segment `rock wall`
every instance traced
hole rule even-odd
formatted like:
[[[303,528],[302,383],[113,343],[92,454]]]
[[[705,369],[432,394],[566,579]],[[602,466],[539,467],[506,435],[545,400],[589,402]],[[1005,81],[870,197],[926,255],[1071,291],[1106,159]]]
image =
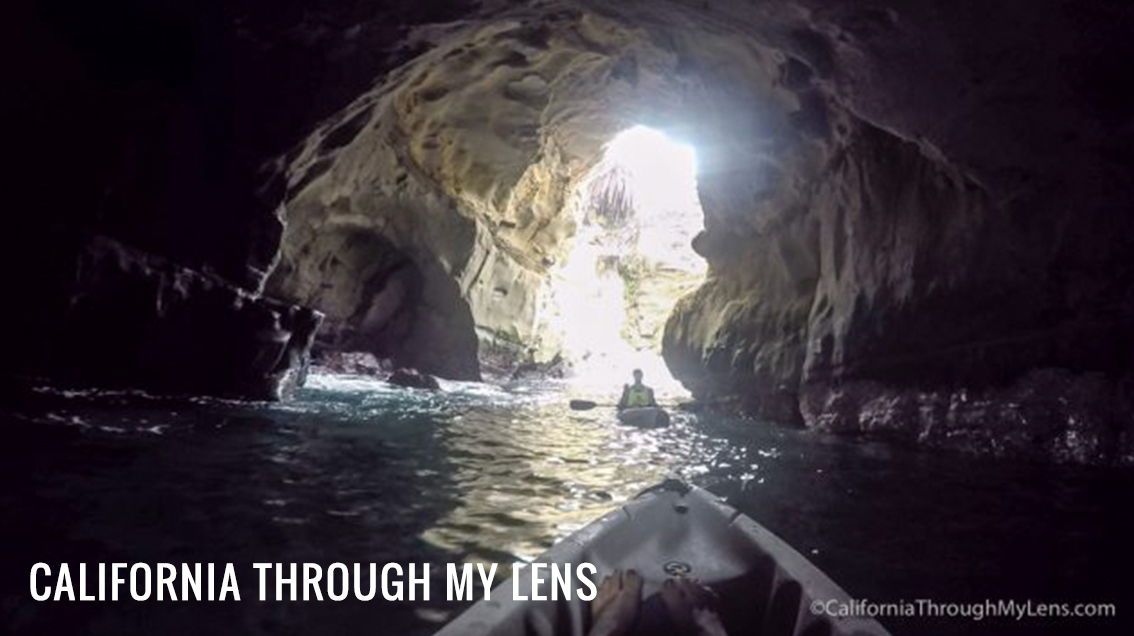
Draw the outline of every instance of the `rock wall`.
[[[707,284],[679,304],[667,326],[665,354],[672,368],[699,397],[733,403],[753,414],[825,430],[885,432],[931,444],[1099,463],[1128,462],[1134,414],[1121,396],[1131,366],[1134,278],[1129,264],[1132,188],[1128,178],[1132,108],[1122,115],[1104,77],[1113,77],[1112,59],[1130,48],[1113,25],[1132,23],[1129,9],[1096,7],[1069,15],[1056,6],[999,4],[978,18],[961,4],[930,11],[914,6],[865,9],[832,6],[812,12],[790,32],[797,56],[790,83],[804,94],[823,95],[822,102],[805,99],[792,124],[824,145],[822,166],[790,198],[746,207],[762,227],[714,222],[718,192],[734,189],[713,179],[702,183],[707,231],[695,243],[714,267]],[[1083,30],[1068,30],[1062,20],[1074,18]],[[1090,399],[1106,400],[1107,406],[1094,409]],[[1081,47],[1086,32],[1092,33],[1091,47]]]
[[[265,164],[362,91],[375,76],[416,55],[402,37],[414,24],[455,18],[467,7],[463,2],[394,1],[377,4],[318,0],[237,0],[226,3],[113,1],[96,5],[78,0],[17,1],[10,9],[8,42],[16,50],[8,69],[18,95],[10,101],[12,162],[6,249],[0,251],[0,277],[10,302],[0,314],[0,330],[14,340],[4,367],[7,385],[28,380],[265,398],[276,392],[278,370],[263,367],[273,358],[261,337],[285,337],[289,360],[314,328],[314,313],[262,298],[260,291],[277,258],[283,227],[277,208],[282,192],[263,170]],[[91,256],[89,237],[107,237],[125,247],[95,249],[120,256]],[[255,326],[279,314],[280,331]],[[80,324],[80,310],[98,322]],[[159,347],[143,354],[141,345]]]
[[[200,271],[212,272],[252,291],[260,288],[275,259],[283,227],[276,213],[281,192],[265,184],[264,164],[293,145],[316,124],[365,90],[373,78],[415,55],[403,35],[415,24],[456,18],[469,7],[461,1],[388,0],[378,4],[329,0],[236,0],[220,3],[115,0],[97,5],[81,0],[20,0],[14,3],[10,41],[21,56],[8,68],[20,90],[11,117],[22,124],[13,136],[20,161],[10,177],[26,186],[17,196],[27,215],[21,220],[37,230],[48,224],[93,230]]]
[[[102,237],[75,240],[70,258],[57,259],[39,281],[40,324],[26,326],[10,353],[24,384],[48,382],[64,386],[147,390],[162,394],[203,395],[269,400],[279,399],[302,381],[307,355],[321,318],[319,312],[254,296],[218,278],[207,276]]]
[[[1134,406],[1131,402],[1132,379],[1129,375],[1116,377],[1101,373],[1044,368],[1029,371],[1005,384],[975,388],[960,383],[932,388],[916,388],[868,380],[848,380],[816,389],[805,387],[801,404],[807,424],[817,430],[836,433],[869,434],[903,442],[993,456],[1077,463],[1134,465],[1134,430],[1129,423]]]

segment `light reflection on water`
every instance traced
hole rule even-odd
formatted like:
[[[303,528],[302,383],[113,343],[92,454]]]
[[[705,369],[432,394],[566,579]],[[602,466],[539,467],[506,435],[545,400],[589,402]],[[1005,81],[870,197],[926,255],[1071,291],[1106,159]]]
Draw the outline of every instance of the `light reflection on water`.
[[[348,524],[373,536],[384,532],[382,552],[401,559],[420,540],[431,548],[466,560],[528,561],[568,534],[668,475],[694,479],[711,470],[736,466],[751,474],[758,466],[740,466],[745,447],[703,434],[688,414],[675,411],[671,428],[647,431],[618,425],[609,405],[582,412],[569,410],[563,385],[520,385],[506,389],[488,384],[445,382],[445,392],[400,389],[367,377],[314,375],[295,401],[252,404],[193,398],[188,405],[107,392],[70,392],[47,412],[18,415],[37,424],[54,424],[81,433],[75,442],[94,457],[111,447],[144,450],[125,472],[96,472],[77,486],[116,493],[103,519],[87,520],[95,533],[111,533],[124,523],[112,513],[119,496],[137,495],[134,481],[176,484],[187,506],[199,505],[201,497],[225,497],[226,507],[200,510],[203,518],[221,518],[237,527],[245,519],[271,523],[290,540],[305,527]],[[43,478],[60,491],[75,490],[67,471],[85,468],[66,466]],[[613,397],[592,394],[585,396],[607,405]],[[337,545],[349,547],[349,537],[340,535]]]
[[[480,384],[446,383],[446,394],[397,391],[365,381],[319,376],[312,383],[314,391],[341,392],[346,388],[376,392],[359,403],[371,415],[379,415],[393,396],[401,414],[424,413],[435,419],[434,437],[447,460],[447,481],[457,504],[421,533],[421,539],[440,549],[474,561],[531,560],[555,542],[649,486],[671,475],[691,479],[719,465],[736,450],[693,429],[689,415],[675,412],[672,427],[660,430],[644,430],[617,425],[611,407],[601,406],[589,411],[571,411],[558,387],[518,387],[510,391]],[[608,404],[612,397],[591,395]]]
[[[460,491],[460,504],[426,533],[425,539],[447,550],[468,544],[470,530],[476,533],[476,544],[499,547],[521,559],[532,559],[555,540],[579,528],[588,521],[666,474],[676,460],[657,452],[661,442],[655,438],[611,426],[609,410],[574,414],[557,405],[521,405],[508,419],[508,426],[499,426],[492,413],[474,409],[446,425],[442,439],[454,467],[454,487]]]
[[[856,596],[875,599],[936,598],[1130,599],[1129,586],[1107,587],[1134,569],[1134,519],[1125,513],[1134,481],[1129,472],[1015,464],[825,437],[729,418],[675,412],[671,428],[644,431],[618,425],[610,408],[571,412],[561,387],[447,383],[445,393],[397,389],[368,378],[316,375],[295,402],[252,404],[203,399],[173,401],[98,392],[49,393],[20,407],[0,409],[6,444],[0,445],[0,515],[0,562],[16,564],[6,571],[22,573],[36,560],[200,561],[383,562],[509,561],[534,557],[557,540],[666,476],[676,475],[708,488],[788,540]],[[220,633],[325,633],[372,633],[377,621],[390,634],[429,634],[458,608],[451,604],[241,604],[177,607],[31,604],[24,576],[6,577],[0,591],[0,618],[16,635],[84,631],[95,623],[106,633],[197,633],[210,626]],[[1033,624],[989,626],[993,631],[972,631],[967,623],[892,625],[896,634],[1047,633]]]

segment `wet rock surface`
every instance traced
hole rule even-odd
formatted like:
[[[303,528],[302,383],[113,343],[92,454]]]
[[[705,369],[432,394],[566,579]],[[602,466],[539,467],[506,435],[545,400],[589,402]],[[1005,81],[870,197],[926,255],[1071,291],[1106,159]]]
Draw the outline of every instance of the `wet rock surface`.
[[[441,388],[437,379],[430,375],[422,373],[416,370],[402,368],[394,371],[386,380],[389,384],[397,386],[420,389],[437,390]]]
[[[313,354],[313,364],[331,373],[377,376],[386,374],[391,370],[389,362],[379,359],[372,354],[367,352],[333,351],[324,351]]]
[[[800,403],[808,426],[824,432],[864,433],[897,440],[1000,457],[1019,457],[1077,463],[1134,465],[1134,410],[1129,400],[1131,377],[1116,379],[1097,373],[1075,373],[1060,369],[1035,369],[1007,386],[981,389],[903,389],[877,382],[854,381],[814,388],[804,387]]]
[[[547,362],[529,362],[517,366],[511,374],[510,380],[518,380],[562,379],[569,376],[571,372],[571,365],[561,356],[557,355]]]

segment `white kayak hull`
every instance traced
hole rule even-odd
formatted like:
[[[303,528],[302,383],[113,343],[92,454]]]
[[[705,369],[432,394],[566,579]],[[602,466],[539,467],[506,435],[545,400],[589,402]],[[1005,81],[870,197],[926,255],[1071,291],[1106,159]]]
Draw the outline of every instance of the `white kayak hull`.
[[[713,587],[720,599],[720,615],[730,635],[759,634],[766,636],[889,636],[887,630],[874,620],[860,617],[816,616],[810,609],[812,602],[850,603],[850,597],[826,575],[771,532],[703,490],[671,480],[648,491],[559,542],[536,561],[563,564],[593,563],[598,569],[597,582],[615,569],[638,571],[644,578],[643,599],[655,593],[666,579],[678,572]],[[587,604],[575,598],[569,601],[513,601],[512,583],[507,581],[493,589],[490,600],[478,602],[439,632],[437,636],[493,635],[585,636],[590,626]],[[517,589],[532,590],[529,570],[523,569]]]
[[[636,407],[634,408],[627,408],[619,410],[617,415],[620,422],[626,425],[644,428],[658,428],[668,426],[670,422],[669,414],[662,408],[658,407]]]

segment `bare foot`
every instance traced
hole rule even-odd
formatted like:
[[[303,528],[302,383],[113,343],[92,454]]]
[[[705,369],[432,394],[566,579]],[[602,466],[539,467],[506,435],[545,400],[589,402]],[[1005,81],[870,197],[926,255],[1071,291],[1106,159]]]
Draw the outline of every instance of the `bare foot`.
[[[667,609],[677,628],[679,633],[700,636],[727,636],[715,608],[716,598],[712,591],[695,581],[682,578],[666,580],[662,587],[660,594]]]
[[[687,581],[683,579],[676,579],[670,578],[665,581],[660,591],[660,595],[668,612],[680,634],[694,634],[696,629],[692,614],[694,604],[686,585]]]
[[[592,621],[603,613],[609,603],[617,596],[621,589],[621,581],[622,575],[620,570],[615,570],[613,573],[605,577],[600,584],[595,597],[591,604],[591,611]]]
[[[592,626],[587,636],[623,636],[628,634],[636,619],[641,601],[642,579],[635,570],[629,570],[624,573],[620,570],[616,570],[602,580],[592,605]]]

